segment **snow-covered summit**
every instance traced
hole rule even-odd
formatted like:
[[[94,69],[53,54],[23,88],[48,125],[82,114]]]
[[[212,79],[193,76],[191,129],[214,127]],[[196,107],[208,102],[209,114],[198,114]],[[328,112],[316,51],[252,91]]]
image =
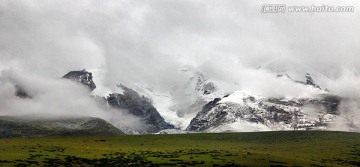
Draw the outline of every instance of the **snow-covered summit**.
[[[84,69],[80,71],[71,71],[62,77],[62,78],[66,78],[71,80],[82,84],[88,87],[90,91],[93,91],[96,87],[95,83],[93,81],[92,73],[87,71],[85,70],[87,69]]]
[[[193,72],[189,70],[181,70],[182,74],[189,79],[184,81],[183,83],[176,86],[169,90],[163,90],[153,86],[142,83],[135,83],[132,89],[134,90],[142,96],[149,98],[154,106],[159,112],[162,117],[168,122],[172,124],[177,128],[184,130],[188,126],[190,122],[196,115],[206,103],[218,97],[221,97],[225,95],[222,90],[217,87],[216,83],[208,79],[204,73],[198,72]]]

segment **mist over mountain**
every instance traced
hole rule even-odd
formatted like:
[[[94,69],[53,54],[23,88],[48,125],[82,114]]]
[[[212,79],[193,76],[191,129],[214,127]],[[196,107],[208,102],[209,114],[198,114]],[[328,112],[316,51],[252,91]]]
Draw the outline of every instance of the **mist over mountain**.
[[[159,126],[153,132],[164,129],[168,124],[185,131],[194,118],[203,118],[198,112],[209,113],[203,107],[219,98],[223,100],[240,92],[259,99],[251,103],[269,102],[270,98],[291,100],[292,105],[301,105],[301,111],[311,115],[312,111],[324,114],[324,110],[299,103],[295,99],[311,99],[320,95],[336,96],[342,98],[337,104],[331,129],[349,130],[348,125],[359,126],[360,114],[360,39],[355,37],[360,36],[359,10],[360,4],[357,0],[337,1],[316,1],[304,0],[296,2],[278,1],[290,5],[308,5],[355,6],[355,12],[321,13],[284,13],[270,14],[261,12],[262,5],[269,2],[237,1],[164,1],[158,0],[146,2],[134,0],[108,1],[48,1],[46,2],[1,0],[0,8],[0,116],[11,116],[34,115],[38,117],[80,116],[97,117],[104,119],[124,131],[142,131],[148,127],[148,120],[155,115]],[[123,99],[124,91],[118,84],[124,85],[135,93],[125,99],[134,103],[119,106],[108,104],[110,96]],[[92,75],[73,79],[74,75],[68,72],[75,71],[81,72],[83,68]],[[128,110],[141,108],[142,114],[134,114]],[[215,102],[211,108],[229,104]],[[260,107],[258,114],[269,110]],[[238,98],[237,106],[244,99]],[[283,104],[274,101],[274,106]],[[86,83],[86,87],[76,82]],[[147,115],[147,111],[154,114]]]

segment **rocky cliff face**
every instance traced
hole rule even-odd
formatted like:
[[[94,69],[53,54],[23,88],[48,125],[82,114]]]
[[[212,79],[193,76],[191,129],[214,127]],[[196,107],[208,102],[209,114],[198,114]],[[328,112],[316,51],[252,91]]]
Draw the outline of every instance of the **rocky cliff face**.
[[[63,76],[62,78],[70,79],[71,80],[79,83],[84,85],[88,87],[90,91],[94,90],[96,87],[96,86],[92,79],[92,73],[87,71],[84,69],[85,70],[77,71],[72,71]]]
[[[306,85],[313,86],[315,88],[321,89],[321,87],[317,84],[315,82],[309,73],[305,73],[307,74],[305,75],[306,81],[305,82],[301,81],[297,81],[295,82],[300,83]]]
[[[108,104],[115,109],[119,109],[126,110],[133,115],[141,118],[146,126],[144,130],[139,133],[155,133],[161,130],[165,129],[174,128],[172,125],[164,121],[164,118],[160,115],[156,109],[152,104],[151,100],[147,97],[141,96],[135,91],[123,85],[117,85],[124,91],[121,93],[114,93],[110,94],[106,97],[96,97],[97,101],[99,101],[104,104]],[[85,70],[80,71],[72,71],[66,74],[63,78],[67,78],[82,84],[88,87],[91,91],[95,89],[96,86],[92,79],[92,73]]]
[[[114,93],[109,95],[106,99],[109,105],[115,108],[128,110],[130,114],[134,115],[141,118],[145,124],[147,129],[143,129],[145,133],[155,133],[165,129],[169,129],[174,128],[174,126],[166,122],[165,121],[163,117],[161,116],[157,110],[152,104],[151,100],[147,97],[141,96],[135,91],[121,84],[117,86],[124,90],[122,94],[118,93]]]

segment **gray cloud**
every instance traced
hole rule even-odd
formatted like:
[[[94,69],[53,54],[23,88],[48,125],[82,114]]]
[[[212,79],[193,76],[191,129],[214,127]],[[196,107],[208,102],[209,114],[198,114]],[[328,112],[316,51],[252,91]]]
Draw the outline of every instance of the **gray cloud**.
[[[56,117],[84,117],[82,116],[98,117],[106,120],[110,122],[124,130],[141,130],[144,125],[140,121],[140,119],[129,114],[127,111],[111,109],[101,105],[89,96],[89,92],[86,87],[66,79],[55,79],[43,77],[29,73],[20,73],[11,70],[9,71],[3,71],[0,78],[0,115],[24,116],[49,118]],[[22,98],[15,96],[16,86],[19,87],[28,94],[32,98]]]
[[[189,65],[200,69],[209,62],[213,62],[218,68],[224,68],[229,64],[223,63],[229,61],[249,67],[255,68],[261,65],[275,71],[284,71],[291,70],[300,73],[306,71],[317,72],[328,77],[339,76],[339,71],[343,66],[352,68],[359,72],[359,39],[353,37],[359,35],[359,24],[356,20],[359,16],[359,12],[349,13],[316,13],[312,14],[304,13],[268,14],[260,13],[261,5],[273,1],[255,2],[257,3],[230,1],[225,2],[213,1],[154,1],[150,2],[130,1],[75,1],[28,2],[24,1],[3,1],[0,7],[1,13],[0,17],[1,25],[0,36],[1,64],[15,63],[17,68],[49,76],[60,76],[66,71],[82,68],[105,68],[107,76],[107,83],[111,85],[122,80],[152,80],[152,82],[167,82],[181,65]],[[283,1],[288,5],[309,5],[313,4],[340,5],[360,5],[355,1],[337,2],[312,1],[292,2]]]

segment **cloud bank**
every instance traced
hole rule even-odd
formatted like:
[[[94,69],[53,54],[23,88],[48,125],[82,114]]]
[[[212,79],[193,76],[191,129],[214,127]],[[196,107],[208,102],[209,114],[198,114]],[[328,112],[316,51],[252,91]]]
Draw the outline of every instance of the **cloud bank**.
[[[0,112],[0,116],[21,116],[47,118],[68,118],[88,116],[89,117],[98,117],[107,120],[123,130],[130,130],[139,131],[144,127],[139,118],[133,116],[124,110],[115,110],[104,106],[99,102],[89,96],[89,90],[85,87],[72,81],[65,79],[54,79],[46,78],[28,73],[19,73],[9,70],[11,71],[3,71],[0,78]],[[16,96],[17,87],[22,89],[29,97],[27,98],[23,98]]]
[[[293,71],[303,75],[304,71],[317,73],[332,78],[340,77],[339,71],[344,67],[359,71],[360,67],[359,47],[360,43],[359,39],[354,37],[360,34],[360,23],[356,20],[360,15],[357,9],[360,4],[356,1],[311,1],[291,2],[283,1],[288,5],[300,5],[323,4],[336,6],[341,5],[348,5],[355,6],[355,12],[347,13],[295,13],[273,14],[261,13],[261,6],[273,1],[255,2],[247,1],[243,2],[231,1],[224,2],[212,1],[184,1],[180,2],[156,1],[147,2],[137,1],[56,1],[44,2],[12,1],[2,0],[0,8],[0,36],[0,60],[2,68],[15,68],[45,76],[60,77],[68,71],[81,68],[93,69],[100,68],[106,71],[106,84],[110,86],[121,81],[131,82],[135,80],[147,81],[160,84],[174,81],[179,66],[188,65],[200,71],[207,68],[212,69],[223,69],[229,67],[235,68],[241,66],[254,69],[260,66],[267,68],[273,71]]]

